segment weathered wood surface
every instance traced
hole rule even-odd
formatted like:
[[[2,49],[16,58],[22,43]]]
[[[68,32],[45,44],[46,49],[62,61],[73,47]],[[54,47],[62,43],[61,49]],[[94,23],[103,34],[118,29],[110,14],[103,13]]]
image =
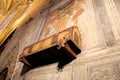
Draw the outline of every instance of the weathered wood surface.
[[[76,58],[76,55],[80,53],[81,52],[80,47],[81,49],[81,37],[77,26],[73,26],[69,28],[68,28],[53,35],[39,41],[24,48],[24,49],[22,53],[19,58],[20,60],[21,61],[25,63],[26,64],[31,65],[29,66],[34,66],[34,65],[36,62],[37,61],[39,62],[36,64],[47,62],[51,61],[48,59],[55,59],[53,58],[57,59],[58,57],[59,59],[59,54],[67,54],[68,56],[68,57],[72,58]],[[29,57],[33,55],[35,57]],[[57,54],[58,56],[57,58],[56,58]],[[40,58],[38,59],[35,58]],[[36,55],[38,56],[35,56]]]

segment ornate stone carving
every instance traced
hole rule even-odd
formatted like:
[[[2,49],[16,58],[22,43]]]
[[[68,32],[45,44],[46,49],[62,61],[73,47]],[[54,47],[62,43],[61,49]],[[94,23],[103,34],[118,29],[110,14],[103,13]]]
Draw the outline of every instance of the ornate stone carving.
[[[120,80],[120,62],[113,62],[115,63],[110,63],[98,65],[90,67],[90,79],[88,80]]]

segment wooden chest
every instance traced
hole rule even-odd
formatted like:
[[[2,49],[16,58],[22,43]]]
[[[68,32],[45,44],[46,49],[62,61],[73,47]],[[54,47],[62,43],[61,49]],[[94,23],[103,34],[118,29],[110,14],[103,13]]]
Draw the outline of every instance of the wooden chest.
[[[63,62],[75,59],[77,54],[78,54],[82,51],[80,50],[81,44],[81,39],[80,34],[78,28],[79,27],[74,26],[69,28],[68,28],[49,37],[45,39],[41,40],[38,42],[28,46],[24,48],[23,52],[22,53],[19,57],[19,60],[28,65],[31,66],[35,67],[36,66],[44,65],[49,64],[55,62],[60,62],[64,61]]]

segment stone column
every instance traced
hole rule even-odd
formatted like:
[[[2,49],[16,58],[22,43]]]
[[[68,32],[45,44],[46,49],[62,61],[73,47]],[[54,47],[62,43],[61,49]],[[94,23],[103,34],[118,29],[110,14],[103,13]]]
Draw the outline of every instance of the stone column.
[[[120,0],[104,0],[105,6],[106,6],[106,10],[108,14],[109,19],[111,24],[113,33],[115,38],[115,44],[116,44],[120,43],[120,19],[119,21],[120,17]]]
[[[95,12],[96,19],[99,19],[98,23],[99,21],[101,25],[98,24],[97,26],[102,27],[105,38],[105,39],[107,46],[112,46],[114,43],[114,35],[112,30],[112,26],[110,20],[108,16],[107,10],[105,4],[107,3],[103,1],[105,0],[92,0],[93,2],[93,4]],[[107,1],[108,0],[106,0],[106,1]]]
[[[97,18],[97,14],[95,10],[99,10],[96,8],[98,7],[93,5],[97,3],[95,3],[93,4],[92,0],[85,0],[84,3],[86,3],[82,6],[84,6],[84,10],[83,14],[79,17],[79,21],[78,25],[80,29],[80,31],[82,38],[82,42],[83,46],[82,47],[83,51],[94,51],[104,48],[106,45],[105,39],[104,32],[98,17]],[[95,0],[97,1],[99,0]]]

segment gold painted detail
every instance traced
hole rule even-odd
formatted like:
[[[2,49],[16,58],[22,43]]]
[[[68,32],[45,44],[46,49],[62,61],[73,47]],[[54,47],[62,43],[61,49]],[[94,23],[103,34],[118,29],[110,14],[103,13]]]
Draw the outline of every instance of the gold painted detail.
[[[54,34],[47,38],[40,40],[40,41],[30,45],[25,48],[24,49],[22,54],[21,55],[25,57],[26,56],[33,54],[40,51],[45,50],[56,45],[57,45],[59,50],[61,47],[65,47],[69,49],[69,50],[73,55],[73,53],[69,47],[70,46],[66,45],[67,41],[72,40],[72,41],[75,45],[77,47],[80,49],[81,47],[81,37],[77,26],[73,26],[67,29],[57,33],[58,34]],[[53,42],[54,40],[54,44]]]
[[[28,2],[28,0],[1,0],[0,5],[1,5],[0,10],[0,24],[2,24],[9,15],[13,12],[15,11],[13,10],[18,10],[19,7],[22,6],[26,5]]]
[[[81,38],[79,37],[81,37],[78,27],[77,27],[73,29],[72,38],[75,44],[79,47],[81,46],[81,42],[80,44],[81,41]]]
[[[37,43],[39,44],[35,44],[32,48],[32,51],[31,52],[33,53],[39,50],[42,44],[43,43]]]
[[[22,25],[39,10],[41,10],[44,6],[48,5],[51,0],[33,0],[35,1],[31,0],[0,0],[0,47],[2,44],[7,38],[14,30]]]

